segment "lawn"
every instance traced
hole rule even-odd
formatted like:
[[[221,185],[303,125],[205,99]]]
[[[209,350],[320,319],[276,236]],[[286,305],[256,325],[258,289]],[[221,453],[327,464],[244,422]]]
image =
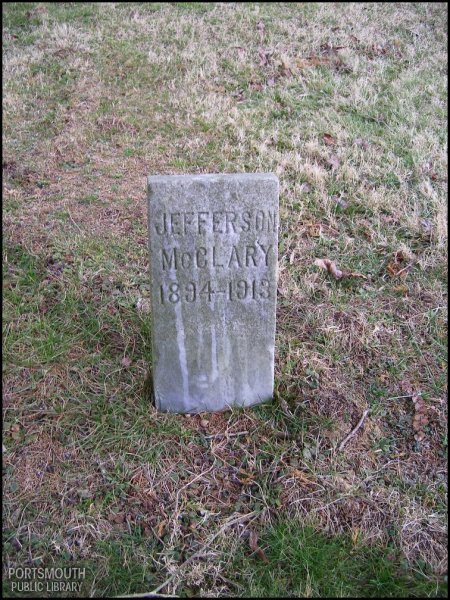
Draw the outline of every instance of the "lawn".
[[[87,571],[78,596],[99,597],[149,593],[180,596],[443,597],[447,589],[447,569],[447,6],[440,3],[8,3],[3,4],[3,420],[3,592],[7,597],[34,595],[19,592],[8,572],[15,567],[82,567]],[[243,172],[276,172],[280,181],[280,227],[275,389],[274,401],[251,409],[191,416],[158,414],[151,402],[151,344],[146,199],[147,174]],[[317,259],[329,259],[346,276],[335,278]],[[361,427],[343,444],[365,414]]]

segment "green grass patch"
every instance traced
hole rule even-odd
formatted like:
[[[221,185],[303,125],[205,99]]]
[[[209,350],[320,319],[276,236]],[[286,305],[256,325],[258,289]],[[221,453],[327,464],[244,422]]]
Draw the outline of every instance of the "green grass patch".
[[[311,528],[304,528],[297,522],[281,521],[260,536],[258,544],[265,552],[267,564],[258,557],[249,558],[239,554],[236,565],[240,573],[239,583],[245,588],[245,597],[314,597],[318,598],[369,597],[375,598],[386,597],[445,597],[447,588],[445,583],[429,577],[418,568],[409,568],[395,548],[372,546],[355,543],[347,536],[327,536]]]

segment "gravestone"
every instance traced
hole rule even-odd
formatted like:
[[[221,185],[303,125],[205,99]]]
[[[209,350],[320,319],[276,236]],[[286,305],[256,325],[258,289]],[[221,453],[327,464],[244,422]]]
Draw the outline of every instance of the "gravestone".
[[[157,410],[178,413],[192,413],[223,410],[233,406],[248,406],[270,399],[273,395],[278,225],[278,178],[272,174],[239,174],[152,176],[148,177],[148,208],[152,294],[153,385]]]

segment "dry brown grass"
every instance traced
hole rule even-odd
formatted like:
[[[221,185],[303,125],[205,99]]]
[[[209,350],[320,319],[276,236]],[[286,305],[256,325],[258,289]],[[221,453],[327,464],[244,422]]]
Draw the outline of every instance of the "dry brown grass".
[[[220,595],[244,592],[231,576],[234,555],[251,527],[261,531],[282,515],[332,534],[350,534],[355,541],[370,544],[396,543],[411,564],[420,559],[436,578],[446,570],[446,275],[447,258],[446,17],[444,4],[270,4],[217,3],[202,7],[115,3],[30,5],[31,14],[12,2],[4,14],[4,227],[5,365],[4,369],[6,566],[85,559],[98,570],[85,593],[96,595],[151,589],[173,576],[163,591]],[[282,185],[275,404],[252,411],[190,417],[158,415],[149,404],[143,384],[149,369],[147,248],[145,176],[159,172],[276,171]],[[140,561],[151,580],[132,581],[124,587],[102,587],[101,576],[111,570],[113,549],[119,546],[126,569]],[[414,441],[412,394],[422,393],[431,416],[423,443]],[[341,269],[362,273],[366,278],[335,282],[313,264],[316,258],[334,259]],[[370,416],[341,453],[338,446],[368,407]],[[183,563],[210,540],[206,558]],[[256,509],[250,524],[232,520]],[[131,356],[130,368],[120,361]]]

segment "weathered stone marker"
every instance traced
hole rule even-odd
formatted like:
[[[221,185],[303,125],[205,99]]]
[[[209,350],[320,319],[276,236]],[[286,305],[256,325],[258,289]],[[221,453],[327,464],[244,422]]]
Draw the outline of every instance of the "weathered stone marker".
[[[273,392],[278,228],[278,179],[274,174],[239,174],[152,176],[148,178],[148,206],[152,292],[153,379],[156,407],[162,411],[185,413],[222,410],[234,406],[247,406],[271,399]]]

